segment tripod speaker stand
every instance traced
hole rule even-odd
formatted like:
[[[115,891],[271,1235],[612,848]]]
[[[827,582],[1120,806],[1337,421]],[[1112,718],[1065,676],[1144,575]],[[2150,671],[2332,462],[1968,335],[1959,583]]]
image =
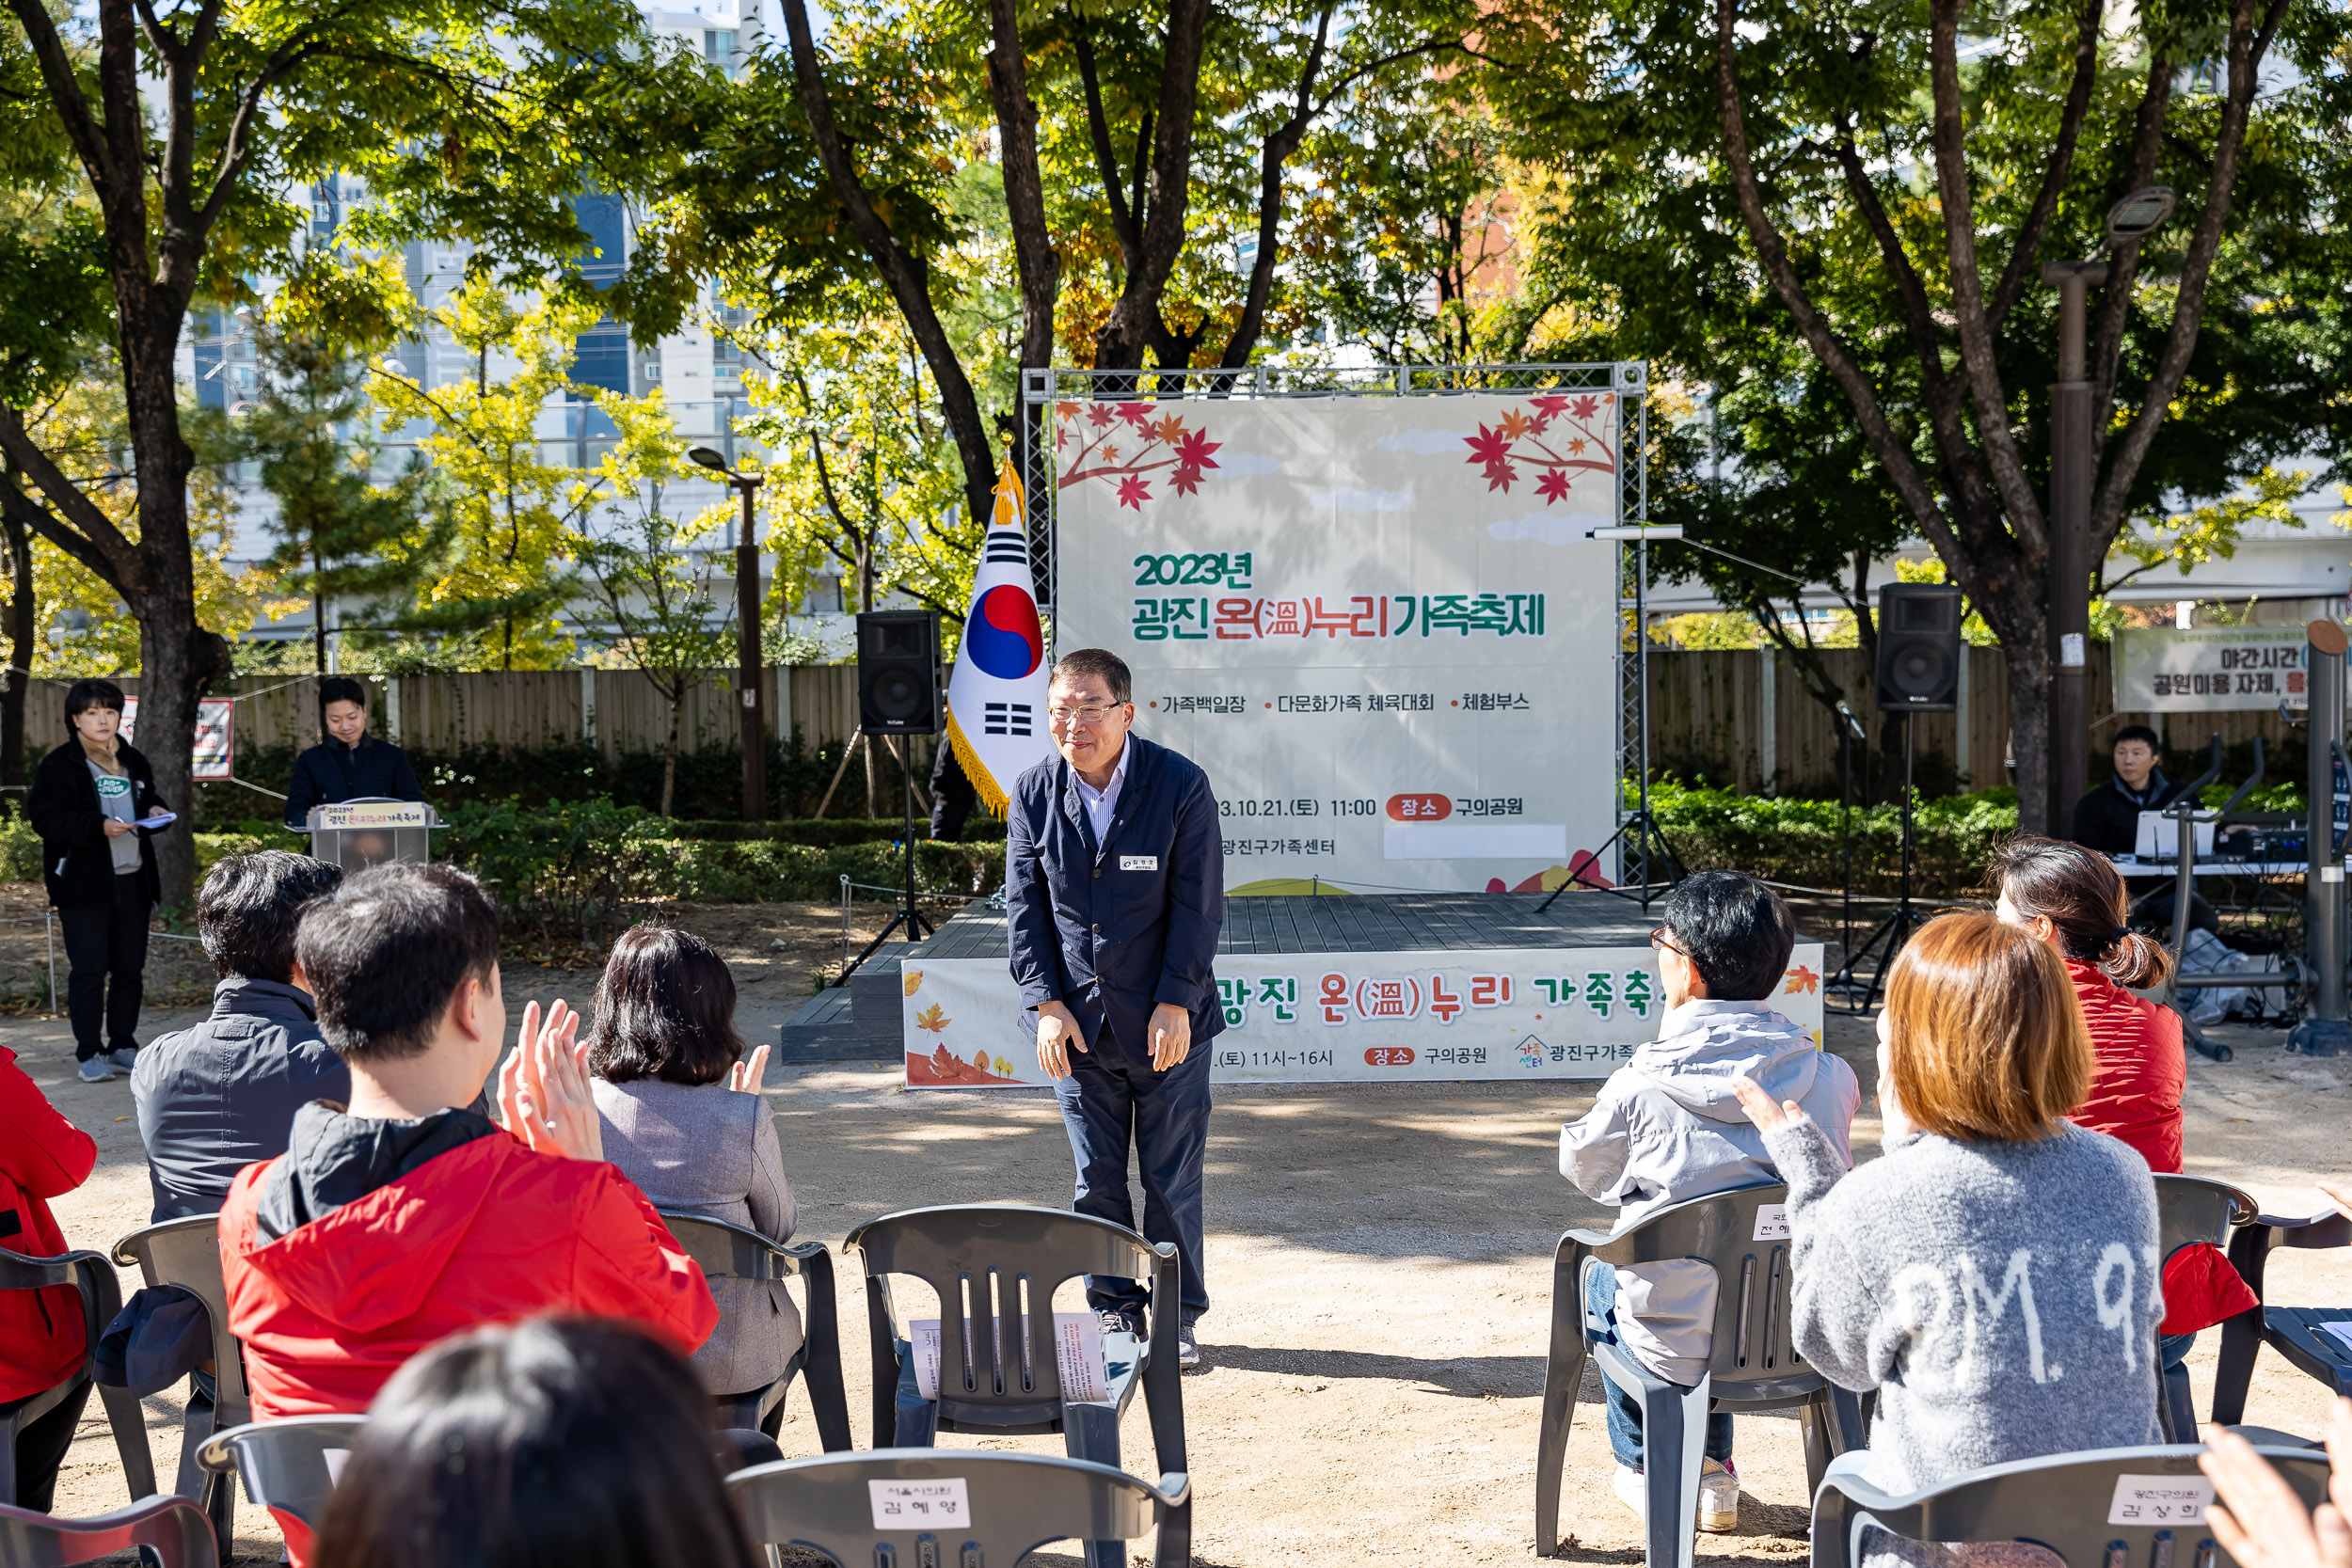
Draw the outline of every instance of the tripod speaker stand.
[[[938,735],[945,727],[939,674],[937,614],[930,611],[866,612],[857,617],[861,728],[870,736]],[[836,984],[844,983],[902,927],[909,942],[920,942],[937,929],[918,910],[914,873],[915,834],[912,743],[901,737],[898,757],[902,776],[904,877],[902,905],[863,952],[845,967]]]
[[[1870,932],[1860,945],[1848,951],[1837,973],[1829,980],[1826,990],[1845,995],[1851,1011],[1866,1012],[1879,1001],[1887,969],[1923,918],[1914,907],[1914,716],[1903,715],[1905,757],[1900,824],[1900,877],[1899,896],[1895,910]],[[1860,983],[1855,973],[1859,963],[1875,953],[1878,960],[1860,1003],[1854,1003],[1853,992]]]

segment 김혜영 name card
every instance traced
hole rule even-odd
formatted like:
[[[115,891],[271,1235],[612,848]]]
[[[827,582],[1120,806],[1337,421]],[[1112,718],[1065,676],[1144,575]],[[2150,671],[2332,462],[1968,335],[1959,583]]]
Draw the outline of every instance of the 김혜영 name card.
[[[2164,1475],[2126,1474],[2118,1476],[2106,1520],[2111,1525],[2194,1526],[2202,1524],[2205,1510],[2217,1495],[2213,1481],[2201,1475]]]
[[[1067,1402],[1101,1402],[1110,1398],[1101,1330],[1092,1312],[1054,1314],[1054,1338],[1063,1399]],[[939,1396],[941,1357],[940,1326],[937,1319],[920,1319],[910,1323],[919,1397],[935,1401]],[[1005,1359],[1009,1369],[1019,1367],[1021,1355],[1020,1335],[1026,1320],[1016,1317],[1010,1325],[999,1324]],[[970,1362],[976,1376],[985,1380],[990,1350],[984,1342],[970,1346]]]
[[[966,1478],[871,1480],[868,1483],[873,1527],[879,1530],[926,1530],[944,1527],[960,1528],[968,1526],[971,1518]]]

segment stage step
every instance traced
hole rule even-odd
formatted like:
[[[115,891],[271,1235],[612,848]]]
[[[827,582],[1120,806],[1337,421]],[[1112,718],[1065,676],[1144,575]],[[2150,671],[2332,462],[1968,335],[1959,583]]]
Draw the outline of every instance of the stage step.
[[[891,942],[877,951],[853,975],[848,987],[830,987],[818,992],[781,1027],[774,1062],[898,1061],[902,1054],[900,959],[911,943]]]

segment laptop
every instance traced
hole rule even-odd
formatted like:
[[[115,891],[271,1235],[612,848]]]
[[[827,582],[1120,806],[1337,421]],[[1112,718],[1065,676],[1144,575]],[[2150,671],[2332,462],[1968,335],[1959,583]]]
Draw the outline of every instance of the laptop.
[[[2134,854],[2141,860],[2177,860],[2178,839],[2178,822],[2164,812],[2144,810],[2137,815]],[[2200,861],[2213,857],[2217,813],[2205,811],[2199,814],[2194,825],[2195,854]]]

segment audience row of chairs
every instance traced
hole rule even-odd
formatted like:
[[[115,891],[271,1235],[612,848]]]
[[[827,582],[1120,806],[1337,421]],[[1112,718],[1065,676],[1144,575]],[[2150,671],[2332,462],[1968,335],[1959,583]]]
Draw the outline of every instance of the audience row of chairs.
[[[2053,1518],[2076,1518],[2078,1538],[2118,1539],[2102,1519],[2113,1484],[2090,1488],[2085,1470],[2120,1474],[2124,1453],[2154,1473],[2196,1477],[2194,1433],[2177,1432],[2170,1405],[2159,1398],[2157,1421],[2173,1449],[2066,1455],[1982,1472],[1918,1499],[1886,1499],[1847,1475],[1824,1479],[1832,1457],[1867,1443],[1864,1402],[1806,1367],[1790,1343],[1790,1248],[1785,1237],[1786,1187],[1772,1184],[1713,1196],[1667,1208],[1620,1234],[1572,1228],[1562,1235],[1555,1256],[1550,1339],[1540,1419],[1535,1513],[1535,1551],[1546,1558],[1557,1551],[1562,1481],[1570,1424],[1588,1360],[1605,1362],[1610,1377],[1643,1399],[1648,1563],[1691,1568],[1706,1423],[1709,1413],[1796,1408],[1802,1425],[1809,1494],[1816,1497],[1817,1565],[1825,1518],[1845,1541],[1867,1513],[1882,1527],[1923,1540],[2052,1540]],[[1660,1381],[1617,1344],[1596,1339],[1585,1307],[1584,1275],[1591,1267],[1687,1258],[1708,1261],[1720,1281],[1709,1368],[1692,1388]],[[2155,1175],[2162,1257],[2198,1242],[2227,1247],[2241,1276],[2261,1296],[2265,1258],[2273,1248],[2352,1246],[2352,1220],[2331,1210],[2312,1219],[2264,1215],[2250,1195],[2226,1182],[2182,1175]],[[2352,1320],[2352,1307],[2319,1309],[2263,1306],[2225,1323],[2212,1420],[2233,1427],[2241,1420],[2257,1350],[2265,1343],[2337,1395],[2352,1395],[2352,1348],[2321,1325]],[[2246,1427],[2245,1433],[2314,1502],[2325,1493],[2327,1464],[2304,1439]],[[2124,1568],[2124,1561],[2094,1552],[2066,1560]],[[1959,1528],[1993,1529],[1988,1535],[1932,1533]]]
[[[1177,1251],[1112,1223],[1066,1212],[1018,1205],[972,1205],[905,1211],[857,1227],[844,1243],[860,1256],[866,1275],[873,1368],[872,1444],[878,1450],[927,1451],[934,1433],[1061,1433],[1077,1468],[1043,1484],[1073,1497],[1077,1475],[1120,1475],[1120,1419],[1138,1390],[1144,1394],[1162,1485],[1131,1494],[1098,1490],[1090,1518],[1133,1523],[1147,1496],[1156,1498],[1159,1563],[1187,1560],[1190,1516],[1176,1330],[1179,1321]],[[233,1538],[234,1497],[226,1438],[283,1426],[253,1427],[239,1342],[230,1335],[215,1217],[208,1215],[151,1224],[118,1242],[110,1260],[92,1251],[36,1261],[0,1251],[0,1289],[73,1283],[81,1291],[90,1347],[121,1305],[113,1265],[136,1266],[148,1286],[181,1286],[201,1300],[213,1325],[212,1397],[190,1394],[174,1493],[208,1519],[224,1554]],[[799,1278],[804,1296],[803,1346],[775,1384],[744,1398],[714,1400],[713,1430],[775,1438],[793,1378],[803,1380],[820,1445],[830,1454],[853,1447],[843,1378],[831,1252],[820,1243],[781,1244],[746,1227],[667,1212],[661,1217],[707,1278]],[[1057,1352],[1052,1298],[1063,1283],[1086,1274],[1136,1279],[1149,1287],[1148,1336],[1104,1334],[1107,1396],[1099,1401],[1065,1400]],[[944,1317],[936,1401],[917,1397],[911,1344],[890,1294],[891,1275],[914,1276],[933,1291]],[[156,1491],[144,1416],[129,1390],[99,1385],[134,1500]],[[16,1406],[0,1406],[0,1487],[13,1486],[13,1432],[71,1394],[92,1374],[87,1360],[72,1380]],[[1136,1532],[1105,1530],[1085,1537],[1095,1568],[1115,1568],[1124,1554],[1115,1544]],[[149,1510],[135,1528],[171,1533],[165,1511]],[[127,1513],[93,1523],[113,1530],[135,1528]]]

